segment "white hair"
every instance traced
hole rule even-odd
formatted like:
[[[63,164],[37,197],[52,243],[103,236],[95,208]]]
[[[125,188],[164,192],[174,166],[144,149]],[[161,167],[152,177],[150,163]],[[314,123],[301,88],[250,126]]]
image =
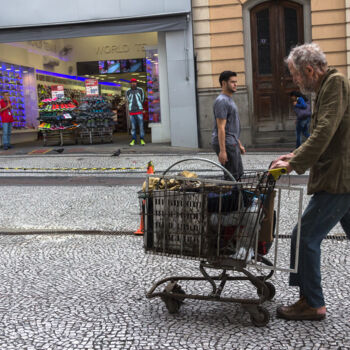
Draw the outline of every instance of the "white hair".
[[[315,69],[315,70],[324,71],[328,64],[324,53],[321,49],[319,45],[315,43],[308,43],[298,46],[294,47],[290,52],[288,56],[285,60],[287,64],[291,63],[297,70],[302,71],[305,66],[309,65]]]

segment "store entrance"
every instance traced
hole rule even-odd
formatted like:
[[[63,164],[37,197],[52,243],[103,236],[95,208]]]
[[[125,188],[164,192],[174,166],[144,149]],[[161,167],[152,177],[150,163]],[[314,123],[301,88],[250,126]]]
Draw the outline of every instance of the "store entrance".
[[[142,104],[143,123],[146,134],[147,142],[151,142],[151,131],[150,124],[161,123],[160,108],[158,66],[158,57],[157,48],[159,35],[155,32],[78,38],[32,41],[0,44],[0,92],[9,91],[14,116],[13,129],[14,136],[30,132],[36,137],[38,133],[43,139],[43,144],[49,145],[85,143],[83,144],[110,142],[121,134],[130,134],[131,126],[125,93],[131,88],[130,79],[137,79],[137,87],[143,91],[144,97]],[[147,51],[147,47],[152,47],[152,51]]]

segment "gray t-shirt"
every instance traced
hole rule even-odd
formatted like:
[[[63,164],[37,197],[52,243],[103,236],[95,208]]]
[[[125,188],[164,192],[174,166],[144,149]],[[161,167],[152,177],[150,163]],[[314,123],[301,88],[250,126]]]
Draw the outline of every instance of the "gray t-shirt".
[[[219,144],[218,137],[218,130],[216,120],[218,118],[225,119],[227,120],[225,128],[225,143],[233,145],[237,144],[240,134],[240,123],[237,106],[232,99],[228,96],[224,94],[220,94],[216,99],[214,103],[213,109],[214,113],[214,125],[212,135],[212,144]]]

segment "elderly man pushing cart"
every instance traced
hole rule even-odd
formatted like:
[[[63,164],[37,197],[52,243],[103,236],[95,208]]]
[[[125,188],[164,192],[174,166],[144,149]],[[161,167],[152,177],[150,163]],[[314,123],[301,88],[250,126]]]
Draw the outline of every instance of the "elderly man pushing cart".
[[[311,121],[311,135],[306,142],[290,154],[283,155],[274,161],[271,168],[286,167],[288,172],[295,170],[299,175],[310,169],[310,173],[308,185],[308,194],[312,195],[311,199],[303,214],[301,221],[301,231],[299,253],[299,264],[298,273],[290,273],[290,286],[298,286],[300,290],[300,298],[294,305],[278,307],[276,316],[292,320],[320,320],[326,317],[326,308],[321,285],[320,260],[320,244],[334,226],[340,222],[348,238],[350,238],[350,110],[350,88],[348,79],[336,70],[329,68],[324,54],[318,45],[312,43],[295,47],[290,53],[286,60],[289,69],[294,81],[303,93],[316,93],[316,99]],[[292,239],[291,264],[293,268],[294,263],[297,227],[294,228]]]

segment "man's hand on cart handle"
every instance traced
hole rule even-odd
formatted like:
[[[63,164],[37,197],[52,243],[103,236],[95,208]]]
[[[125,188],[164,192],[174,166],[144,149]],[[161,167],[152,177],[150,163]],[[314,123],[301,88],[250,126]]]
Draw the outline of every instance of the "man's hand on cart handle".
[[[281,156],[273,161],[274,162],[271,162],[269,169],[284,168],[286,168],[287,172],[289,173],[293,170],[289,164],[289,160],[293,158],[295,156],[294,153],[290,153]]]
[[[293,170],[291,166],[288,161],[277,160],[277,161],[273,163],[270,167],[270,170],[275,169],[280,169],[282,168],[286,170],[286,173],[290,173]]]

